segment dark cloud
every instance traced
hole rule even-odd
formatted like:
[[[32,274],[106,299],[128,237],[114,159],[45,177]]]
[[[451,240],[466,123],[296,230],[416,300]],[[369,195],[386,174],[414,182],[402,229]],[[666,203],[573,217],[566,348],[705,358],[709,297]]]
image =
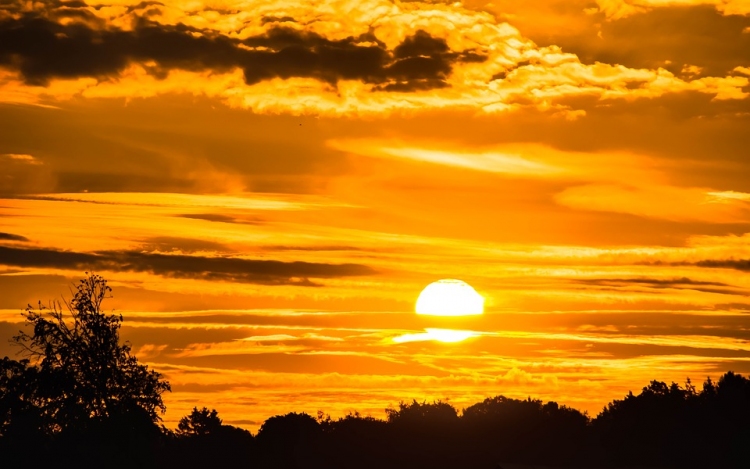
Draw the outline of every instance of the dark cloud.
[[[266,16],[261,19],[261,23],[263,24],[272,23],[276,23],[289,22],[296,23],[296,21],[293,17],[287,16],[278,17],[270,16]]]
[[[263,249],[273,251],[313,251],[317,252],[326,251],[363,251],[363,249],[351,246],[340,246],[336,245],[320,246],[292,246],[277,245],[273,246],[268,246]]]
[[[29,239],[23,236],[13,234],[9,233],[0,232],[0,240],[7,241],[16,241],[27,242],[30,240]]]
[[[156,187],[175,192],[189,192],[195,189],[197,183],[188,179],[163,175],[147,175],[130,172],[120,174],[109,172],[75,171],[60,171],[55,174],[56,178],[55,191],[66,193],[93,192],[136,192],[149,191]]]
[[[333,264],[302,262],[284,262],[272,260],[261,260],[224,257],[211,257],[149,253],[137,251],[103,251],[88,253],[61,251],[50,249],[21,249],[0,246],[0,262],[4,265],[28,268],[54,268],[83,271],[87,270],[145,272],[172,278],[187,278],[273,285],[319,286],[309,278],[329,278],[367,275],[376,273],[372,268],[359,264]]]
[[[242,40],[226,36],[211,30],[201,30],[180,24],[165,25],[154,22],[141,15],[136,22],[132,31],[92,24],[86,17],[85,10],[63,9],[68,21],[61,23],[56,20],[62,13],[60,8],[48,8],[54,14],[25,13],[0,21],[0,64],[18,69],[28,84],[44,85],[52,78],[96,77],[102,79],[114,77],[133,62],[155,62],[149,69],[156,77],[164,77],[170,69],[227,71],[238,67],[243,69],[246,83],[253,84],[269,79],[299,77],[314,78],[334,85],[341,79],[359,80],[387,90],[410,91],[448,86],[445,81],[456,61],[483,61],[485,57],[470,51],[451,51],[444,40],[435,38],[420,30],[391,51],[371,33],[339,40],[330,40],[318,34],[275,26],[264,34]]]
[[[673,262],[669,263],[661,261],[646,262],[640,263],[640,265],[663,266],[695,266],[705,268],[732,269],[750,273],[750,259],[706,259],[695,262]]]
[[[750,55],[750,34],[743,33],[744,29],[750,26],[750,17],[738,15],[723,15],[711,5],[698,6],[676,6],[661,8],[611,21],[600,21],[601,37],[596,37],[595,32],[590,29],[581,30],[579,34],[567,36],[553,36],[542,33],[531,37],[541,44],[552,43],[562,46],[565,51],[576,53],[584,63],[604,62],[638,68],[652,68],[663,67],[680,76],[685,65],[696,65],[703,68],[701,76],[724,76],[737,66],[747,66],[747,60]]]
[[[249,425],[257,425],[263,423],[255,420],[240,419],[238,420],[225,420],[226,424],[238,426]]]
[[[746,272],[750,272],[750,259],[726,259],[724,260],[705,260],[699,261],[694,264],[699,267],[712,268],[724,268],[737,270]]]
[[[206,252],[220,252],[225,253],[233,251],[229,247],[221,243],[199,239],[163,236],[153,237],[142,240],[141,250],[149,252],[181,252],[185,253]]]
[[[609,278],[587,279],[571,279],[573,283],[598,286],[614,291],[619,288],[630,287],[643,287],[655,289],[669,289],[692,290],[709,293],[728,294],[738,294],[745,295],[744,291],[725,283],[705,281],[698,281],[683,277],[682,278],[666,279],[640,278]]]
[[[700,286],[713,286],[730,287],[731,285],[719,282],[700,281],[692,280],[686,277],[669,279],[635,278],[610,278],[588,279],[574,279],[573,281],[577,283],[593,284],[597,285],[612,284],[627,284],[644,285],[664,287],[691,285]]]
[[[219,214],[181,214],[175,216],[182,218],[202,220],[206,221],[222,223],[244,224],[255,225],[263,223],[263,220],[256,218],[240,218]]]
[[[714,309],[719,311],[732,310],[737,310],[743,312],[750,312],[750,304],[746,303],[722,303],[714,305]]]

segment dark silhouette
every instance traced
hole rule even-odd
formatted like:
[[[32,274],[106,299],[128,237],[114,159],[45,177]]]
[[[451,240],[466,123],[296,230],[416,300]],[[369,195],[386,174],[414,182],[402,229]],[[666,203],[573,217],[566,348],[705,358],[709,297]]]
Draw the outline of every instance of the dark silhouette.
[[[204,407],[199,410],[196,406],[190,414],[182,418],[175,433],[165,432],[164,438],[165,442],[164,448],[159,456],[159,467],[200,468],[210,468],[255,467],[255,443],[252,434],[248,431],[228,425],[224,425],[216,410]]]
[[[71,300],[63,305],[57,302],[46,308],[40,304],[38,310],[29,306],[23,313],[28,331],[21,331],[12,340],[27,358],[17,361],[5,357],[2,362],[0,382],[0,433],[4,447],[20,450],[38,439],[44,439],[54,447],[66,446],[69,456],[81,452],[78,462],[103,465],[121,449],[129,454],[127,460],[139,461],[144,450],[150,449],[149,439],[159,440],[159,414],[166,410],[161,395],[171,388],[160,374],[139,363],[130,352],[130,345],[119,343],[119,329],[123,317],[102,313],[101,305],[111,291],[103,277],[93,274],[80,281]],[[128,451],[130,445],[136,445],[137,450]]]
[[[127,344],[119,344],[120,316],[103,314],[101,305],[111,292],[105,280],[92,274],[78,284],[65,314],[59,304],[23,312],[28,329],[12,339],[25,358],[0,360],[0,461],[9,467],[17,466],[176,468],[360,469],[405,468],[455,469],[489,469],[524,464],[566,467],[750,468],[750,379],[729,371],[716,382],[707,379],[700,390],[689,380],[683,385],[653,381],[639,392],[610,402],[596,418],[554,402],[495,396],[459,411],[445,401],[402,403],[386,410],[385,420],[353,413],[335,420],[320,411],[317,417],[293,412],[267,419],[255,437],[248,431],[222,423],[217,410],[197,407],[181,419],[175,432],[160,425],[160,414],[166,410],[161,395],[170,389],[160,374],[138,363]]]
[[[275,416],[266,420],[259,430],[257,436],[260,453],[261,467],[276,468],[292,468],[317,467],[320,460],[320,454],[313,457],[321,442],[321,429],[319,423],[312,417],[305,413],[289,413],[282,416]]]
[[[178,428],[176,433],[180,436],[202,436],[211,434],[220,430],[222,426],[222,420],[218,416],[218,412],[214,409],[210,411],[204,406],[200,411],[195,406],[192,412],[180,420],[178,424]]]
[[[544,403],[530,398],[523,400],[512,399],[502,396],[488,398],[463,410],[461,418],[466,437],[471,443],[476,452],[485,452],[491,460],[502,460],[508,462],[521,462],[538,464],[561,465],[580,462],[580,455],[584,453],[589,419],[585,413],[553,402]]]
[[[636,396],[631,392],[623,399],[608,404],[592,423],[592,432],[598,439],[609,463],[640,463],[648,460],[652,465],[702,467],[748,467],[749,461],[745,451],[750,443],[750,380],[730,371],[722,376],[716,385],[709,378],[704,382],[702,391],[698,392],[689,379],[684,388],[675,383],[668,385],[654,380]]]

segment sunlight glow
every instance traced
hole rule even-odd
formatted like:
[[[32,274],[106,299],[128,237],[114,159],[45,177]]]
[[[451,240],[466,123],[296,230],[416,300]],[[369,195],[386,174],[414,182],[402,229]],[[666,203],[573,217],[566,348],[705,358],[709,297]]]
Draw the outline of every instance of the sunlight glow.
[[[484,305],[484,298],[480,295],[468,284],[460,280],[450,279],[442,279],[430,284],[420,293],[416,305],[416,313],[421,315],[452,316],[479,315],[483,313]]]
[[[393,342],[400,343],[423,341],[436,341],[446,343],[456,343],[479,335],[479,333],[471,331],[445,329],[427,328],[424,333],[416,333],[406,334],[393,338]]]

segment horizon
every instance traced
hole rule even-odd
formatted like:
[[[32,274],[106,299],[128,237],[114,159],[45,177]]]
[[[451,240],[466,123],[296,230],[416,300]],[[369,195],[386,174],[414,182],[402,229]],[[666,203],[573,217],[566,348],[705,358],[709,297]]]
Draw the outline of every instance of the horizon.
[[[28,2],[11,0],[0,7],[0,335],[0,357],[18,358],[8,341],[19,329],[25,305],[71,298],[71,286],[90,271],[104,276],[114,290],[103,310],[123,315],[122,335],[139,361],[162,373],[172,385],[163,422],[172,427],[195,406],[215,408],[226,423],[255,431],[266,418],[294,411],[342,417],[352,410],[378,418],[400,402],[445,400],[459,410],[493,395],[554,401],[596,416],[606,404],[656,380],[681,384],[719,378],[726,371],[750,375],[750,74],[750,6],[740,1],[644,0],[444,2],[328,0],[314,4],[255,0]],[[434,312],[417,311],[417,299],[427,286],[446,278],[464,281],[478,296],[457,288],[429,302]]]

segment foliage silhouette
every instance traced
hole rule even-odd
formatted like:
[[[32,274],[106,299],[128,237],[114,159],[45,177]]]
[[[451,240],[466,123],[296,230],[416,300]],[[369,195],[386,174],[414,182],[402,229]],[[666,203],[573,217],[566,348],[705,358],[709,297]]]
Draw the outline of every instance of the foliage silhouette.
[[[462,414],[462,421],[467,437],[477,449],[490,448],[490,454],[493,458],[511,462],[521,461],[542,464],[561,464],[575,462],[586,440],[586,435],[589,419],[587,415],[577,410],[551,402],[545,404],[541,401],[532,399],[520,400],[508,398],[504,396],[497,396],[465,408]]]
[[[249,431],[228,425],[224,425],[216,410],[209,410],[205,407],[199,410],[196,406],[190,413],[179,421],[177,432],[165,434],[166,445],[160,456],[159,467],[177,467],[181,469],[216,467],[226,468],[237,467],[255,467],[256,458],[254,438]]]
[[[69,314],[65,314],[60,303],[53,303],[51,309],[41,306],[35,311],[30,305],[24,312],[25,323],[33,332],[22,331],[12,339],[31,360],[22,362],[28,367],[31,362],[37,371],[24,376],[34,375],[35,379],[21,381],[17,386],[27,386],[23,394],[39,409],[45,421],[44,432],[51,433],[87,424],[92,420],[102,419],[136,410],[145,411],[152,421],[159,421],[159,413],[166,411],[161,395],[170,389],[169,383],[163,380],[161,374],[138,363],[128,344],[119,344],[119,331],[123,317],[102,312],[101,306],[112,290],[100,275],[91,274],[80,282],[71,301],[65,305]]]
[[[6,445],[13,441],[19,449],[29,442],[29,438],[45,436],[51,446],[66,444],[71,455],[80,450],[81,454],[76,463],[96,465],[110,459],[118,451],[100,452],[106,447],[122,447],[137,441],[140,450],[147,447],[145,440],[159,437],[159,414],[166,410],[161,394],[171,389],[161,374],[139,363],[128,345],[119,343],[119,332],[122,316],[102,312],[102,302],[110,296],[111,290],[102,276],[91,274],[77,284],[73,298],[67,303],[54,302],[48,309],[39,304],[38,310],[28,306],[23,314],[27,330],[23,330],[11,340],[27,358],[16,361],[6,357],[2,361],[0,384],[0,433]],[[134,450],[128,454],[137,460],[140,453]]]
[[[630,393],[622,400],[616,400],[607,405],[592,423],[592,431],[599,440],[607,460],[611,463],[635,464],[647,461],[654,465],[692,467],[721,466],[727,468],[745,468],[750,464],[745,450],[750,444],[750,379],[730,371],[723,375],[716,385],[708,378],[699,393],[689,380],[683,387],[675,383],[668,384],[654,380],[637,395]]]
[[[262,467],[275,468],[315,467],[319,459],[312,456],[317,451],[321,436],[321,428],[316,419],[306,413],[299,413],[293,412],[282,416],[275,416],[266,420],[260,428],[257,435],[257,441],[260,448]],[[308,461],[311,457],[314,461]]]
[[[178,424],[177,434],[180,436],[201,436],[211,434],[221,429],[223,420],[218,417],[218,413],[214,408],[210,411],[204,406],[200,411],[195,406],[191,413],[180,420]]]

